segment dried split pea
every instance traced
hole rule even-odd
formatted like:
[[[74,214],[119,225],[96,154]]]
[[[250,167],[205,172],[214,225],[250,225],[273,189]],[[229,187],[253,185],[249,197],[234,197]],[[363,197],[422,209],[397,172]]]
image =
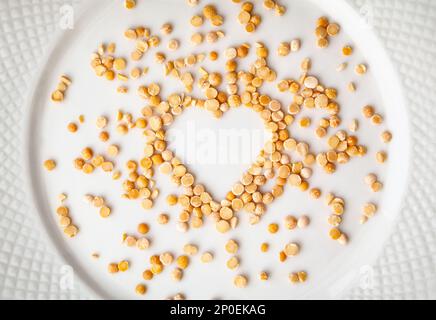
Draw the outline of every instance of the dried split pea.
[[[79,231],[77,227],[73,225],[69,225],[64,229],[64,233],[69,237],[72,238],[76,236],[78,232]]]
[[[266,271],[262,271],[259,275],[259,279],[263,281],[265,281],[269,279],[269,275]]]
[[[383,123],[383,117],[381,115],[377,114],[373,114],[371,118],[371,123],[374,125],[379,125]]]
[[[343,47],[342,51],[344,56],[351,56],[353,53],[353,48],[350,46],[347,46]]]
[[[269,248],[269,244],[267,243],[262,243],[260,248],[261,250],[261,252],[268,252]]]
[[[382,151],[376,153],[376,158],[377,162],[382,164],[386,162],[387,161],[387,157],[388,157],[386,152]]]
[[[289,279],[292,284],[295,284],[299,282],[298,274],[296,273],[290,273],[289,275]]]
[[[169,23],[166,23],[162,25],[161,29],[160,29],[163,34],[166,35],[171,34],[173,30],[173,26]]]
[[[286,261],[287,257],[286,253],[284,251],[280,251],[279,254],[279,261],[282,262]]]
[[[179,268],[175,268],[171,273],[171,276],[174,281],[181,281],[183,277],[183,270]]]
[[[150,229],[148,224],[146,223],[140,223],[137,228],[138,232],[142,234],[146,234],[149,232],[149,228]]]
[[[193,6],[194,6],[198,5],[200,0],[187,0],[188,5]]]
[[[216,229],[221,233],[225,233],[229,231],[231,227],[229,222],[225,220],[221,220],[216,223]]]
[[[268,231],[273,234],[277,233],[279,229],[279,228],[278,224],[274,223],[272,223],[268,225]]]
[[[188,255],[196,255],[198,252],[198,246],[191,244],[186,244],[183,249],[184,253]]]
[[[285,246],[284,253],[285,253],[287,257],[292,257],[298,255],[300,251],[300,248],[298,244],[294,243],[290,243]]]
[[[102,218],[106,218],[110,216],[111,213],[111,209],[110,208],[106,206],[102,206],[100,209],[100,215]]]
[[[110,263],[108,266],[108,272],[111,273],[117,273],[119,270],[118,265],[115,263]]]
[[[212,261],[213,259],[213,254],[209,252],[206,252],[202,254],[201,258],[201,262],[206,263],[208,263]]]
[[[72,133],[73,133],[77,132],[78,128],[77,124],[73,122],[70,122],[67,126],[68,131]]]
[[[142,275],[144,280],[150,280],[152,279],[154,274],[149,270],[148,269],[144,271]]]
[[[239,266],[239,259],[236,257],[234,256],[230,258],[226,263],[227,268],[231,270],[237,269]]]
[[[168,223],[169,221],[169,215],[162,213],[161,215],[160,213],[157,219],[157,222],[162,225],[164,225]]]
[[[361,75],[365,74],[367,71],[367,66],[364,64],[360,64],[356,66],[355,70],[356,74]]]
[[[145,249],[149,248],[150,244],[149,240],[147,238],[143,237],[138,239],[137,239],[136,243],[136,247],[141,250],[145,250]]]
[[[64,100],[64,93],[62,91],[58,90],[57,90],[52,93],[51,98],[53,102],[60,102]]]
[[[165,252],[159,256],[159,261],[165,266],[167,266],[171,264],[174,260],[174,258],[172,254],[168,252]]]
[[[246,276],[242,275],[237,275],[234,279],[234,285],[238,288],[245,288],[248,284],[248,280]]]
[[[307,279],[307,273],[303,271],[301,271],[297,273],[299,282],[305,282]]]
[[[340,30],[340,26],[336,23],[330,23],[327,27],[326,31],[329,36],[333,36],[333,37],[339,34]]]
[[[373,107],[371,106],[366,106],[362,109],[362,113],[366,118],[370,118],[374,116],[375,112]]]
[[[306,228],[310,223],[310,220],[308,216],[302,216],[298,218],[298,220],[297,224],[300,229]]]
[[[376,214],[377,210],[377,206],[375,204],[371,203],[368,203],[364,205],[363,210],[363,215],[367,218],[371,218]]]
[[[277,52],[279,56],[288,56],[291,51],[291,44],[288,42],[281,42],[277,50]]]
[[[118,267],[119,271],[124,272],[128,270],[129,268],[129,262],[125,260],[122,261],[118,263]]]
[[[384,143],[388,143],[391,142],[392,138],[392,133],[388,131],[384,131],[381,135],[381,138]]]
[[[167,204],[171,206],[173,206],[177,204],[178,200],[177,196],[175,195],[168,195],[167,198]]]
[[[234,240],[232,240],[232,239],[228,241],[225,246],[226,251],[231,254],[236,254],[239,248],[239,247],[238,243]]]
[[[147,289],[147,287],[143,284],[138,284],[135,289],[135,292],[139,295],[144,295],[146,293]]]
[[[171,39],[168,43],[168,46],[167,46],[170,51],[174,51],[178,49],[180,45],[179,41],[175,39]]]
[[[132,9],[136,7],[136,0],[124,0],[124,5],[126,9]]]
[[[338,240],[341,235],[342,234],[340,230],[336,228],[332,228],[331,230],[330,228],[329,234],[330,238],[334,240]]]
[[[288,215],[290,216],[285,217],[284,224],[285,222],[285,227],[289,230],[294,230],[298,225],[298,220],[294,216]]]
[[[188,267],[189,263],[189,257],[185,255],[182,255],[178,257],[176,261],[177,266],[182,269],[186,269]]]
[[[121,71],[125,69],[127,64],[126,60],[122,58],[116,58],[113,63],[115,69],[119,71]]]
[[[374,182],[371,186],[371,190],[376,193],[382,190],[383,188],[383,184],[381,182],[378,181]]]
[[[348,243],[348,239],[347,234],[346,236],[343,232],[340,237],[339,237],[337,241],[338,241],[339,244],[343,245],[347,245]]]

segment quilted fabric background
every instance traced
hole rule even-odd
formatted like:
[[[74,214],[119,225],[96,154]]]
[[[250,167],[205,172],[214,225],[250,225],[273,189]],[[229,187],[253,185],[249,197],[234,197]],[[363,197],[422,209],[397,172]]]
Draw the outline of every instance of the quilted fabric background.
[[[370,287],[358,286],[345,294],[344,298],[357,299],[436,299],[436,187],[436,131],[433,126],[436,121],[436,65],[434,61],[436,54],[436,2],[432,0],[348,0],[372,26],[383,42],[401,76],[406,95],[412,127],[412,176],[400,218],[394,232],[372,270],[373,280]],[[65,267],[34,226],[35,215],[27,204],[23,185],[20,149],[24,112],[24,98],[38,64],[59,27],[60,9],[65,4],[78,4],[80,0],[0,0],[0,220],[0,299],[83,299],[90,298],[76,282],[73,288],[62,286],[62,278],[65,273]]]

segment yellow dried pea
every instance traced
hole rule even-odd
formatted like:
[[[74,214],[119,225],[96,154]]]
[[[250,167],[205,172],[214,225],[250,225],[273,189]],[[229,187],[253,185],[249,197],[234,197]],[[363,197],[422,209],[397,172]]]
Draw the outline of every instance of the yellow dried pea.
[[[162,225],[168,224],[170,217],[169,219],[169,215],[162,213],[158,215],[157,222]]]
[[[169,23],[165,23],[161,26],[160,30],[162,33],[162,34],[166,35],[171,34],[173,30],[173,26]]]
[[[67,226],[71,225],[71,218],[70,218],[66,216],[61,216],[59,220],[59,223],[61,227],[69,227]]]
[[[183,270],[179,268],[175,268],[171,273],[171,276],[174,281],[181,281],[183,277]]]
[[[194,45],[198,45],[202,43],[204,39],[204,38],[203,34],[199,33],[196,33],[192,34],[192,35],[190,39],[192,44]]]
[[[279,254],[279,261],[281,262],[285,262],[287,258],[287,256],[285,252],[284,251],[280,251]]]
[[[216,223],[216,229],[221,233],[225,233],[229,231],[231,227],[229,222],[225,220],[221,220]]]
[[[58,90],[57,90],[53,92],[51,96],[51,100],[54,102],[60,102],[64,100],[64,93],[62,91]]]
[[[135,292],[139,295],[144,295],[146,292],[147,291],[147,287],[143,284],[138,284],[135,288]]]
[[[342,50],[344,56],[351,56],[353,53],[353,48],[350,46],[344,46]]]
[[[234,279],[234,283],[235,287],[240,288],[245,288],[248,284],[248,278],[246,276],[242,275],[237,275]]]
[[[228,261],[227,259],[226,265],[228,269],[233,270],[238,268],[239,266],[239,259],[236,257],[235,256],[231,257]]]
[[[225,250],[230,254],[236,254],[239,248],[239,246],[237,242],[234,240],[232,239],[228,241],[227,242],[225,246]]]
[[[79,230],[78,230],[77,226],[73,225],[69,224],[71,225],[69,225],[64,229],[64,233],[69,237],[72,238],[76,236]]]
[[[328,35],[331,36],[335,36],[339,34],[340,30],[340,26],[336,23],[332,23],[328,25],[326,30]]]
[[[367,71],[367,66],[364,64],[360,64],[356,66],[355,69],[356,74],[361,75],[365,74]]]
[[[138,223],[137,231],[141,234],[147,234],[149,232],[150,228],[148,224],[146,223],[140,223],[139,225]]]
[[[45,161],[44,162],[43,164],[46,170],[51,171],[55,169],[56,167],[56,163],[53,159],[49,159]]]
[[[341,232],[338,228],[332,228],[331,230],[330,228],[329,234],[330,238],[334,240],[338,240],[340,237],[342,233]]]
[[[213,258],[213,254],[209,252],[206,252],[202,254],[201,258],[201,262],[206,263],[208,263],[212,261],[214,257]]]
[[[323,48],[324,48],[328,47],[329,43],[329,40],[325,38],[321,38],[317,40],[317,43],[318,47]]]
[[[194,255],[196,255],[198,252],[198,246],[191,244],[186,244],[183,248],[184,253],[191,256]]]
[[[383,118],[381,115],[377,114],[373,114],[371,118],[371,123],[374,125],[380,125],[382,124],[384,119]]]
[[[128,270],[129,268],[129,262],[125,260],[123,260],[118,263],[118,270],[122,272],[124,272]]]
[[[367,218],[372,218],[376,213],[378,209],[376,205],[372,203],[368,203],[364,205],[363,210],[363,215]]]
[[[171,206],[173,206],[177,204],[178,200],[177,196],[175,195],[168,195],[167,198],[167,204]]]
[[[174,256],[169,252],[165,252],[159,256],[159,261],[165,266],[167,266],[171,264],[174,260]]]
[[[146,269],[148,270],[145,270],[142,274],[143,279],[146,280],[150,280],[152,279],[154,274],[150,271],[152,270]]]
[[[127,65],[127,63],[125,59],[123,58],[116,58],[113,63],[114,67],[116,70],[121,71],[125,69]]]
[[[376,193],[381,191],[383,188],[383,184],[381,182],[377,181],[370,185],[372,191]]]
[[[110,216],[111,212],[111,209],[108,207],[103,205],[100,209],[99,213],[102,218],[106,218]]]
[[[273,234],[277,233],[279,229],[279,225],[276,223],[272,223],[268,225],[268,231],[272,234]]]
[[[262,271],[259,275],[259,279],[263,281],[265,281],[269,279],[269,275],[266,271]]]
[[[136,7],[136,0],[124,0],[124,5],[126,9],[132,9]]]
[[[291,44],[288,42],[281,42],[278,48],[277,52],[279,56],[288,56],[291,51]]]
[[[190,21],[191,25],[195,27],[199,27],[203,25],[204,21],[203,17],[200,15],[196,15],[192,16]]]
[[[108,272],[112,274],[115,273],[117,273],[119,271],[118,264],[116,263],[110,263],[108,266]]]
[[[78,128],[77,124],[73,122],[70,122],[67,126],[68,131],[72,133],[73,133],[77,132]]]
[[[185,255],[182,255],[178,257],[176,261],[177,266],[182,269],[186,269],[189,265],[189,257]]]
[[[170,51],[174,51],[178,49],[180,45],[180,42],[176,39],[171,39],[168,43],[167,47]]]
[[[381,135],[381,139],[384,143],[388,143],[391,142],[392,138],[392,133],[389,131],[384,131]]]
[[[193,6],[195,6],[199,4],[200,0],[187,0],[188,5]]]
[[[298,281],[302,282],[306,282],[307,278],[307,273],[304,271],[299,271],[298,273],[297,271]]]
[[[368,105],[368,106],[363,107],[362,112],[362,113],[366,118],[370,118],[375,114],[374,107]]]
[[[376,159],[378,163],[382,164],[386,162],[387,161],[387,157],[388,157],[386,152],[382,151],[376,153]]]

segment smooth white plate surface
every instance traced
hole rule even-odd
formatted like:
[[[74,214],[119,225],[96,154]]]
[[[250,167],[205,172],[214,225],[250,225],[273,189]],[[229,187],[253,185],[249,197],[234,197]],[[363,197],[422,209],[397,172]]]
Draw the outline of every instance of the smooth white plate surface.
[[[195,10],[173,1],[143,2],[132,12],[120,11],[118,5],[103,5],[96,1],[91,5],[99,8],[97,17],[91,7],[77,22],[74,32],[65,35],[57,45],[44,69],[32,100],[28,156],[35,199],[48,233],[79,276],[103,297],[135,298],[133,288],[141,279],[141,273],[147,266],[147,259],[150,254],[167,250],[180,253],[185,242],[198,243],[201,251],[212,250],[217,256],[213,264],[204,267],[195,256],[183,282],[175,285],[169,278],[169,269],[150,284],[147,298],[161,298],[182,291],[190,298],[325,298],[338,296],[358,276],[362,266],[370,264],[381,249],[397,214],[406,175],[394,173],[407,172],[409,155],[407,119],[397,81],[379,44],[374,40],[371,29],[361,29],[362,23],[351,9],[339,1],[330,3],[327,13],[333,20],[341,23],[343,31],[327,50],[321,51],[315,47],[312,33],[315,20],[324,12],[318,8],[324,3],[303,3],[294,0],[288,5],[289,13],[282,19],[266,14],[262,28],[249,41],[263,40],[270,48],[276,48],[279,42],[297,37],[303,39],[302,52],[279,60],[272,49],[273,63],[279,78],[290,77],[297,78],[300,60],[309,55],[313,60],[313,72],[328,86],[339,87],[345,126],[354,118],[360,118],[362,125],[360,139],[370,148],[368,157],[342,167],[333,178],[316,171],[313,181],[325,191],[332,191],[348,200],[344,229],[351,237],[351,244],[346,249],[328,240],[326,219],[330,210],[320,202],[316,204],[306,195],[288,188],[283,198],[270,207],[261,224],[250,228],[244,218],[237,230],[225,236],[216,233],[210,223],[203,229],[183,235],[176,232],[174,223],[178,210],[168,209],[164,203],[165,194],[177,190],[169,184],[167,177],[157,178],[162,194],[156,207],[148,213],[141,209],[140,204],[118,200],[121,189],[119,182],[114,182],[106,175],[85,177],[73,169],[71,162],[87,144],[102,153],[105,149],[98,141],[94,124],[96,116],[103,114],[113,117],[117,108],[137,113],[144,103],[133,94],[126,98],[115,94],[115,85],[96,78],[89,66],[89,56],[101,41],[117,41],[117,53],[128,53],[128,45],[121,35],[128,26],[144,23],[156,31],[163,22],[172,21],[176,27],[174,35],[186,43],[188,34],[181,26]],[[153,247],[145,253],[121,246],[120,241],[122,232],[134,233],[137,223],[144,221],[154,222],[156,213],[170,212],[174,219],[168,227],[152,225]],[[234,274],[223,267],[227,256],[222,249],[226,239],[233,237],[241,242],[241,272],[250,276],[250,286],[243,292],[232,287],[232,278]],[[60,192],[68,193],[72,219],[80,226],[81,232],[75,239],[66,241],[57,225],[55,213],[56,197]],[[284,233],[272,237],[265,232],[267,222],[280,222],[289,213],[310,215],[313,223],[308,230]],[[182,116],[188,121],[195,119],[199,127],[216,129],[222,125],[233,127],[250,114],[245,110],[230,111],[223,120],[214,120],[202,112],[189,110],[190,114]],[[339,53],[344,43],[354,43],[360,50],[349,60],[350,66],[365,61],[371,66],[368,75],[358,80],[351,68],[339,79],[334,68],[343,60]],[[238,175],[243,165],[231,167],[236,175],[218,183],[210,173],[217,175],[219,167],[195,166],[194,173],[217,195],[223,194]],[[49,94],[62,73],[69,73],[75,81],[64,104],[56,106],[49,102]],[[101,220],[95,210],[81,201],[84,193],[104,195],[113,207],[114,213],[110,220]],[[122,139],[113,132],[114,141],[123,147],[117,163],[122,163],[133,156],[139,157],[142,149],[139,135]],[[389,148],[389,161],[385,168],[375,164],[374,153],[383,148],[378,135],[386,127],[393,131],[395,139]],[[301,241],[303,251],[300,256],[285,264],[278,266],[277,257],[278,248],[290,240]],[[375,129],[361,118],[360,109],[367,104],[375,104],[387,121],[386,126]],[[364,227],[358,225],[361,204],[368,201],[380,201],[380,214]],[[377,172],[386,185],[382,196],[374,197],[363,183],[363,177],[370,172]],[[106,273],[107,263],[128,257],[133,267],[128,273],[111,276]],[[308,270],[311,280],[303,286],[289,286],[287,273],[301,269]],[[87,120],[76,135],[67,134],[66,124],[80,114],[85,114]],[[222,49],[246,39],[245,33],[237,27],[235,36],[226,39],[216,47]],[[48,175],[40,165],[48,156],[58,159],[58,169]],[[272,251],[263,257],[258,254],[258,247],[265,239],[272,243]],[[256,275],[265,268],[274,274],[268,283],[259,283]],[[148,83],[162,79],[159,69],[137,83]],[[358,92],[353,95],[346,91],[346,84],[352,80],[358,82]],[[242,126],[251,129],[260,129],[262,124],[254,117]],[[221,7],[226,16],[234,16],[237,9],[229,3]],[[290,128],[297,137],[305,137],[313,132]],[[140,65],[152,67],[154,63],[150,54]],[[89,255],[96,250],[102,258],[94,262]],[[187,123],[181,117],[174,126],[181,128]],[[285,103],[291,99],[270,90]],[[168,82],[172,90],[181,90],[176,83]],[[233,18],[227,18],[227,24],[233,24]],[[211,64],[210,69],[218,68],[219,64]],[[195,52],[207,51],[205,46]],[[174,5],[180,5],[180,10],[174,10]],[[228,168],[222,167],[220,172],[227,172]],[[184,55],[180,49],[175,56]],[[270,38],[272,29],[276,37]]]

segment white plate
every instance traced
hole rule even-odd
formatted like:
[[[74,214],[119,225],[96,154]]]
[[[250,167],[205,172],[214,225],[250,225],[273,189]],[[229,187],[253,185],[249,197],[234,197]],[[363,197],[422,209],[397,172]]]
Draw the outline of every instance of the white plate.
[[[94,50],[97,43],[104,37],[111,40],[110,34],[126,27],[122,25],[104,29],[106,34],[99,33],[93,37],[93,32],[101,30],[101,26],[86,25],[86,14],[77,22],[75,30],[64,38],[62,48],[56,47],[50,58],[50,68],[43,71],[43,76],[48,80],[38,84],[37,90],[39,98],[32,101],[36,113],[30,118],[35,121],[30,142],[42,149],[36,151],[33,147],[29,157],[35,165],[32,175],[34,188],[38,190],[36,199],[43,220],[49,234],[60,248],[68,262],[72,264],[77,274],[95,289],[103,296],[117,297],[134,297],[132,288],[136,282],[140,281],[140,274],[146,263],[133,263],[134,268],[129,275],[113,277],[108,277],[105,272],[105,265],[111,258],[137,256],[138,252],[123,248],[108,254],[103,245],[97,249],[97,237],[86,239],[86,235],[93,227],[91,219],[95,218],[95,227],[102,225],[102,221],[98,220],[95,212],[84,207],[74,216],[74,211],[79,211],[80,207],[73,209],[79,203],[83,188],[67,190],[63,179],[78,179],[74,172],[66,173],[70,170],[69,162],[61,165],[57,174],[65,177],[61,179],[46,178],[47,174],[40,169],[40,162],[55,150],[63,153],[70,152],[69,157],[78,153],[80,147],[88,138],[74,145],[70,135],[64,134],[67,121],[73,116],[82,113],[87,115],[87,126],[91,134],[93,117],[89,116],[80,102],[84,101],[91,106],[101,102],[102,109],[97,106],[93,109],[94,117],[102,110],[107,110],[107,105],[115,103],[109,100],[103,105],[102,97],[95,97],[95,103],[88,103],[93,100],[74,100],[77,92],[84,92],[85,88],[80,86],[87,83],[87,76],[92,75],[87,64],[90,50]],[[386,229],[392,227],[399,200],[395,195],[401,194],[401,189],[405,182],[404,175],[395,177],[388,173],[386,177],[386,190],[383,196],[382,214],[362,229],[357,225],[358,215],[357,210],[350,210],[347,216],[345,228],[352,236],[352,244],[345,249],[339,248],[325,238],[326,225],[324,219],[327,213],[325,208],[301,207],[292,207],[287,203],[278,205],[276,210],[271,209],[264,220],[281,220],[278,216],[297,210],[298,213],[304,209],[312,216],[314,223],[305,233],[296,233],[295,237],[303,242],[304,254],[292,263],[274,273],[269,286],[271,293],[259,285],[255,278],[258,270],[263,266],[257,257],[243,256],[241,269],[252,277],[252,286],[243,292],[244,297],[288,298],[299,297],[337,297],[351,282],[359,272],[361,266],[371,263],[382,247],[380,244],[389,233]],[[360,24],[348,7],[337,1],[338,7],[333,6],[329,8],[335,11],[334,19],[340,22],[352,39],[356,37],[353,30],[362,38],[357,43],[362,50],[362,54],[371,67],[371,73],[368,77],[368,83],[373,76],[377,84],[383,91],[381,95],[375,94],[378,87],[374,86],[368,92],[378,100],[378,105],[384,104],[387,120],[396,124],[389,127],[401,143],[391,145],[390,154],[389,172],[403,172],[407,165],[403,160],[407,158],[407,129],[405,112],[401,109],[402,101],[392,101],[396,97],[400,98],[397,81],[389,67],[389,63],[378,43],[372,38],[371,30],[361,30],[357,28]],[[154,281],[150,288],[150,297],[158,298],[179,291],[187,292],[188,298],[233,297],[240,297],[240,292],[231,287],[231,272],[224,272],[222,276],[216,276],[221,269],[223,256],[222,252],[217,262],[209,269],[216,278],[212,279],[208,288],[202,288],[201,281],[208,275],[201,275],[205,268],[197,263],[187,273],[186,279],[180,286],[163,289],[166,280],[162,279],[162,285]],[[81,227],[81,235],[74,240],[65,242],[57,227],[53,212],[54,204],[53,198],[60,192],[62,188],[70,194],[73,219],[76,219]],[[58,76],[62,72],[71,73],[76,82],[69,93],[70,97],[62,108],[62,112],[47,102],[48,93],[55,84]],[[311,280],[307,285],[295,288],[284,281],[289,270],[297,267],[306,268],[311,276]],[[125,227],[116,221],[115,213],[113,218],[114,228],[120,227],[123,231],[127,228],[133,232],[135,224],[144,214],[138,206],[134,218],[130,221],[124,221]],[[102,253],[102,262],[89,261],[90,252],[101,249]],[[303,32],[311,33],[312,25],[295,30],[295,35],[305,39]],[[239,229],[236,238],[248,237],[253,234],[253,229],[243,230]],[[93,23],[98,25],[105,22],[113,7],[106,10],[99,10],[104,19]],[[47,126],[40,123],[56,123],[50,120],[59,120],[59,116],[63,117],[59,124],[51,127],[51,135],[47,134]],[[108,84],[91,77],[88,78],[98,87],[107,90]],[[54,147],[55,143],[66,142],[72,143],[68,148]],[[303,45],[303,50],[312,50],[313,43],[308,40]],[[86,178],[86,187],[89,191],[98,190],[90,185],[90,180]],[[329,50],[338,49],[342,42],[338,39]],[[101,189],[101,193],[109,192],[115,188],[109,185]],[[276,258],[274,254],[262,260],[269,262]],[[262,228],[257,227],[256,236],[265,230],[264,223]],[[120,247],[117,239],[109,247]],[[217,251],[222,248],[223,237],[219,237],[222,244],[216,247]],[[222,286],[219,279],[226,279],[227,283]],[[318,14],[314,11],[310,11],[313,15],[312,22]],[[266,231],[263,236],[255,238],[260,242],[266,235]],[[299,60],[293,60],[295,71]],[[91,249],[82,245],[94,243]],[[359,189],[347,190],[352,195]],[[82,38],[82,29],[86,31],[86,37]],[[257,249],[257,245],[250,244],[250,248]],[[368,53],[365,48],[376,48]],[[202,248],[206,242],[203,239],[200,243]],[[285,241],[288,237],[280,239],[277,243]],[[196,280],[193,275],[197,273],[197,268],[199,275]],[[350,165],[350,172],[357,168]],[[210,242],[214,234],[208,234]],[[320,72],[321,77],[330,80]],[[76,59],[82,54],[83,60]],[[290,191],[289,195],[299,195]],[[199,172],[200,179],[205,175]],[[116,193],[107,199],[115,198]],[[350,20],[341,18],[346,15]],[[81,106],[76,109],[72,105]],[[275,216],[272,211],[279,212]],[[181,251],[181,243],[177,249]],[[314,57],[316,71],[316,63],[317,59]],[[291,72],[287,75],[297,75]],[[345,178],[345,168],[342,173]],[[112,235],[109,239],[118,237]],[[84,71],[76,74],[77,70]],[[318,267],[322,262],[323,268]],[[262,31],[258,38],[262,38]],[[200,169],[207,171],[207,167]],[[165,274],[162,278],[169,278]],[[282,39],[278,38],[275,44]],[[113,292],[120,293],[114,296]],[[146,2],[143,6],[150,5]],[[79,183],[83,180],[75,180]],[[123,232],[117,229],[117,233]],[[313,250],[309,249],[312,244]],[[161,246],[168,248],[176,247]],[[366,139],[373,139],[375,136]],[[337,65],[332,63],[332,67]],[[332,286],[333,281],[336,285]]]

